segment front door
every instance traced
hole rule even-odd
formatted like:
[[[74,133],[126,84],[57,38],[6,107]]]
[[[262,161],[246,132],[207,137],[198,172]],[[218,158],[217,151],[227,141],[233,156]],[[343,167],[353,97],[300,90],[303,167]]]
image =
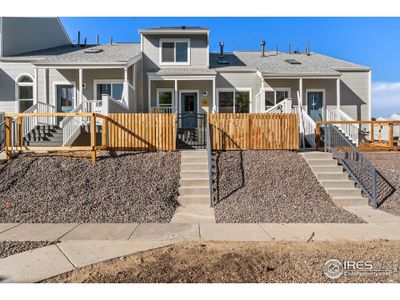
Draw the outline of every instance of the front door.
[[[181,102],[180,100],[181,108],[181,127],[184,128],[196,128],[198,125],[197,119],[198,109],[198,104],[197,93],[188,92],[188,93],[184,92],[186,93],[181,93]]]
[[[323,120],[323,105],[324,99],[323,101],[324,93],[321,91],[308,91],[307,94],[307,110],[310,117],[315,121],[319,121]]]
[[[56,88],[56,104],[57,112],[66,113],[67,113],[72,111],[74,107],[75,97],[75,86],[73,85],[57,85]],[[57,117],[58,121],[60,121],[64,118],[61,117]]]

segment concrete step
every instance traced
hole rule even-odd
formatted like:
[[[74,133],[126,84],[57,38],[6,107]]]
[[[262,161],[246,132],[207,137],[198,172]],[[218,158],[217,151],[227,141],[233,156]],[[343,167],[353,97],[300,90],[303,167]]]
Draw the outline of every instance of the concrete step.
[[[330,173],[341,173],[343,172],[343,168],[342,167],[337,165],[338,166],[311,166],[311,168],[314,172],[315,173],[321,173],[319,172],[325,173],[329,172]]]
[[[191,187],[208,186],[209,184],[209,180],[207,175],[207,179],[180,179],[180,186],[183,187]],[[208,176],[208,173],[207,174]]]
[[[328,158],[332,159],[333,157],[334,156],[330,153],[324,152],[320,152],[314,151],[312,152],[307,152],[301,153],[306,160],[319,159],[328,159]]]
[[[201,187],[179,187],[179,195],[183,195],[181,196],[188,195],[199,195],[203,196],[210,195],[210,190],[208,186],[203,186]]]
[[[215,217],[213,208],[203,205],[199,205],[197,206],[189,206],[187,207],[183,206],[179,206],[171,220],[171,223],[215,223]]]
[[[318,166],[338,166],[338,164],[336,160],[330,159],[309,159],[311,160],[307,160],[307,162],[311,167]]]
[[[184,163],[186,164],[181,164],[181,171],[208,171],[208,164],[206,163]]]
[[[359,196],[361,197],[332,197],[334,203],[339,206],[366,206],[368,205],[368,201],[366,198]]]
[[[355,183],[351,180],[347,179],[348,180],[321,180],[320,182],[324,188],[342,188],[355,187]]]
[[[361,197],[361,190],[358,189],[354,187],[350,188],[326,188],[327,193],[332,197],[337,197],[335,196],[342,197],[347,197],[345,196],[352,197]]]
[[[181,151],[181,157],[184,158],[206,158],[207,160],[207,151],[203,150],[195,150],[191,151]]]
[[[210,206],[210,197],[208,194],[207,196],[201,195],[179,195],[177,199],[178,203],[183,206],[199,205]]]
[[[208,163],[207,157],[181,157],[181,163],[184,164],[200,163],[204,164],[205,163],[209,164]]]
[[[207,181],[209,177],[208,170],[181,170],[180,175],[181,175],[180,178],[183,179],[207,179]]]
[[[342,172],[340,173],[325,172],[321,172],[317,174],[316,175],[317,179],[320,180],[346,180],[349,178],[347,173]]]

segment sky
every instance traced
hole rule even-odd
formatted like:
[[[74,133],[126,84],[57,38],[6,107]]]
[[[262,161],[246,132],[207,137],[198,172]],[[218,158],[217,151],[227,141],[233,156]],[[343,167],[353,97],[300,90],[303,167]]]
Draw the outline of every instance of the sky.
[[[66,17],[61,20],[71,38],[76,41],[78,29],[83,39],[87,37],[88,43],[95,43],[96,34],[99,34],[101,43],[109,43],[110,37],[116,42],[139,42],[140,38],[137,29],[164,26],[201,26],[210,28],[210,51],[217,52],[219,48],[218,43],[224,41],[226,51],[241,50],[259,50],[261,40],[265,40],[267,49],[275,50],[277,46],[280,51],[287,51],[289,42],[293,51],[297,46],[301,52],[306,43],[310,43],[311,51],[317,52],[367,66],[372,67],[372,90],[373,110],[372,115],[376,117],[389,115],[395,112],[400,112],[400,40],[399,36],[400,28],[400,18],[377,18],[359,17],[355,18],[283,17],[184,17]]]

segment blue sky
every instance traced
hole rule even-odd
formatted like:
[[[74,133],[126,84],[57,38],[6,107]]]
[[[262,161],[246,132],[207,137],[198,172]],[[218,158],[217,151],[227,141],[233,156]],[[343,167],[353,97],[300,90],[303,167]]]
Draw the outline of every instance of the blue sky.
[[[260,46],[260,41],[264,39],[269,49],[274,49],[277,45],[281,51],[287,50],[289,42],[293,50],[297,47],[302,51],[306,42],[310,42],[311,50],[353,62],[373,67],[373,116],[389,115],[393,112],[400,112],[400,41],[399,37],[400,27],[400,18],[369,18],[365,17],[349,18],[285,17],[264,17],[260,18],[250,17],[189,17],[185,18],[177,17],[70,17],[61,19],[70,37],[75,40],[79,29],[83,38],[87,37],[89,43],[94,42],[96,34],[99,34],[101,43],[108,43],[111,35],[114,41],[139,41],[138,29],[161,26],[202,26],[211,28],[210,39],[210,51],[218,51],[218,42],[224,40],[226,51],[239,50],[258,50]]]

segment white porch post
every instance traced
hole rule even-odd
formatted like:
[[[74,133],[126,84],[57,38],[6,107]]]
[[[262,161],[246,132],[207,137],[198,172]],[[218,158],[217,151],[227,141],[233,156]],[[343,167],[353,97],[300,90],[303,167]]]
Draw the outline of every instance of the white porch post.
[[[152,94],[151,96],[152,81],[151,77],[149,77],[148,82],[148,110],[149,114],[151,111],[151,106],[152,98],[151,100]]]
[[[336,81],[336,87],[337,101],[337,105],[336,103],[337,108],[340,108],[340,78],[337,78]]]
[[[83,90],[82,92],[83,86],[83,70],[81,67],[79,70],[79,102],[78,104],[82,103],[83,97]]]
[[[214,77],[212,83],[213,92],[212,90],[213,96],[212,108],[211,112],[214,113],[219,112],[217,111],[218,109],[218,105],[216,99],[217,99],[216,88],[216,81]]]
[[[38,73],[38,69],[36,68],[34,68],[34,79],[35,81],[33,91],[33,99],[34,104],[37,104],[38,100],[38,80],[39,82]]]
[[[299,91],[300,99],[298,99],[298,103],[299,101],[298,106],[300,102],[302,107],[304,105],[303,100],[303,78],[300,78],[299,81]]]
[[[129,101],[128,97],[129,93],[128,92],[128,70],[125,66],[124,71],[124,94],[123,96],[125,100],[125,102],[128,106]]]
[[[174,102],[175,109],[175,113],[178,114],[178,81],[176,78],[174,81],[174,90],[175,104]]]

